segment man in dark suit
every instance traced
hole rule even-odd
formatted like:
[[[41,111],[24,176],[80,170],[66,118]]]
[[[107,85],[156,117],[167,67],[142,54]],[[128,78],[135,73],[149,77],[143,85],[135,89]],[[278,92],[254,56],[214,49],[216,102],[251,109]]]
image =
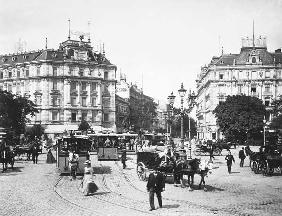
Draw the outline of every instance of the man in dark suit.
[[[164,175],[160,172],[156,170],[152,170],[154,171],[150,173],[147,184],[147,190],[149,193],[150,211],[155,210],[154,199],[154,194],[155,192],[158,200],[159,206],[161,209],[162,207],[162,199],[161,192],[163,192],[165,188],[165,179]]]

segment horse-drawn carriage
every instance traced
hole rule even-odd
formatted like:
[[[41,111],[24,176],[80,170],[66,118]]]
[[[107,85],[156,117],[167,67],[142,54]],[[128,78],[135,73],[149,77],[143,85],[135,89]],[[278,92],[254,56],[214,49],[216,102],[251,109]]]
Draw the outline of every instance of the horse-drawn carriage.
[[[279,171],[282,175],[282,156],[280,152],[274,149],[270,146],[263,147],[262,146],[259,152],[254,152],[250,151],[249,153],[250,163],[251,170],[255,173],[261,173],[264,175],[270,175],[274,173],[275,169]]]
[[[140,180],[145,181],[149,175],[149,172],[156,169],[161,167],[162,163],[162,156],[160,156],[160,154],[156,152],[137,152],[137,170],[136,168],[137,174]],[[166,169],[162,169],[162,173],[163,171],[165,175],[169,174],[169,170],[171,175],[173,170],[171,169],[167,166]]]
[[[200,188],[202,183],[205,185],[204,177],[206,176],[208,172],[212,169],[211,164],[196,158],[192,159],[188,159],[185,157],[181,157],[181,152],[175,152],[173,156],[169,156],[163,152],[137,152],[137,174],[140,180],[145,181],[149,175],[150,171],[157,170],[163,173],[165,177],[172,177],[174,184],[180,184],[184,186],[183,180],[183,176],[186,175],[188,176],[188,182],[189,188],[194,182],[194,175],[197,174],[201,175]]]
[[[2,145],[4,146],[0,146],[0,163],[2,163],[2,172],[6,171],[8,167],[8,164],[10,164],[12,169],[14,168],[14,164],[15,160],[14,157],[14,153],[10,147],[11,146],[6,146]]]

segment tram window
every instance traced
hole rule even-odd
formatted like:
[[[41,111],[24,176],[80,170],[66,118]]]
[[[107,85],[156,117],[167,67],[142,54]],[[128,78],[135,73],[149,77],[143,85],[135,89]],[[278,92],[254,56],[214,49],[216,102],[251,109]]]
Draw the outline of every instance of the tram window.
[[[76,113],[71,113],[71,119],[72,121],[76,121]]]

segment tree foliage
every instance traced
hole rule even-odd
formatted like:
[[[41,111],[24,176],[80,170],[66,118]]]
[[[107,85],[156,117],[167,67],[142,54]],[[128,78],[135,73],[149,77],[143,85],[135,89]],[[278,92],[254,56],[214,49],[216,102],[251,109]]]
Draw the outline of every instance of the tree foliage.
[[[130,125],[133,126],[135,131],[139,131],[141,128],[146,130],[150,130],[152,129],[153,121],[157,114],[156,109],[156,103],[155,103],[152,101],[147,101],[145,102],[141,100],[138,100],[130,99],[129,108],[130,111],[129,118]]]
[[[78,128],[78,130],[82,131],[86,131],[90,129],[91,129],[91,128],[88,122],[84,120],[82,120]]]
[[[34,140],[37,136],[37,138],[41,139],[41,138],[44,133],[45,129],[41,124],[36,124],[31,127],[26,127],[25,132],[25,136],[28,137],[32,140]]]
[[[276,129],[282,129],[282,97],[279,98],[279,99],[272,102],[273,109],[272,111],[273,117],[271,122],[270,127]]]
[[[174,108],[173,111],[173,116],[169,117],[172,119],[168,121],[171,125],[172,123],[172,136],[176,136],[180,137],[181,135],[181,109],[177,108]],[[187,137],[189,133],[189,111],[186,109],[184,109],[183,116],[183,127],[184,135]],[[189,138],[192,138],[197,135],[196,121],[192,118],[190,116],[190,123],[191,129],[190,133],[191,137]]]
[[[3,127],[8,129],[13,132],[17,135],[24,133],[26,123],[30,121],[28,117],[30,116],[34,116],[36,112],[38,112],[37,108],[36,110],[36,105],[30,100],[24,97],[19,96],[13,94],[9,92],[0,90],[0,127]]]
[[[254,97],[242,95],[237,95],[233,96],[228,96],[225,102],[218,104],[213,113],[217,119],[217,123],[220,130],[228,141],[237,142],[235,141],[243,142],[249,138],[253,137],[258,134],[263,130],[263,121],[265,113],[265,107],[260,99]]]

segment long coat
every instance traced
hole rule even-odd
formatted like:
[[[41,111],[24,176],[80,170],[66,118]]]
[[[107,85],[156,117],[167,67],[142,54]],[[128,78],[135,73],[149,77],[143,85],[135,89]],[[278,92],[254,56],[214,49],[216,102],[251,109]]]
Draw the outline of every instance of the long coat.
[[[149,176],[147,184],[147,188],[148,192],[151,188],[153,188],[155,192],[159,192],[163,191],[163,190],[165,187],[165,179],[164,175],[160,172],[155,173],[157,174],[151,173]]]

